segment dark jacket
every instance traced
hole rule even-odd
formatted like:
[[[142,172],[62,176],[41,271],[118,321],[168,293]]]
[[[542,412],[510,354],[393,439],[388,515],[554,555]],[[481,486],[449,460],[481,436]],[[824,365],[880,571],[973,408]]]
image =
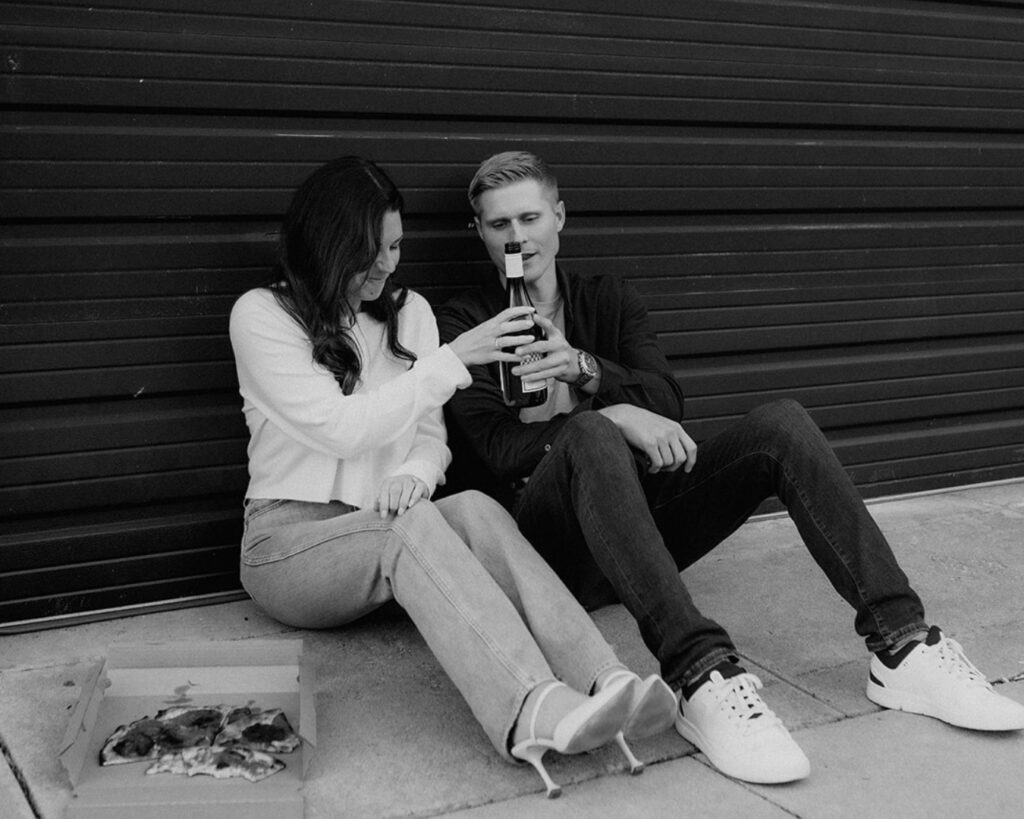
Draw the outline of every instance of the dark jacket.
[[[594,397],[580,392],[581,402],[572,413],[628,402],[674,420],[683,420],[683,394],[650,327],[644,305],[633,287],[614,275],[580,277],[557,268],[560,292],[564,299],[565,333],[570,345],[594,355],[600,362],[602,375],[599,392]],[[473,385],[457,392],[444,408],[453,460],[447,476],[445,493],[471,488],[483,490],[510,506],[516,484],[531,474],[570,415],[560,415],[546,422],[524,423],[518,419],[518,411],[503,404],[497,364],[470,367]],[[458,295],[436,310],[442,344],[501,311],[505,305],[504,293],[496,275],[483,288]]]

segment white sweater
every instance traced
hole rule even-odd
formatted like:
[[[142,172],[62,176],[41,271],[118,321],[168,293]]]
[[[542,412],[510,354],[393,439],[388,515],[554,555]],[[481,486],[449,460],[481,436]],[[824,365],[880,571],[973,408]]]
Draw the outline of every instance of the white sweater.
[[[399,315],[399,340],[418,357],[414,367],[388,353],[383,324],[360,312],[352,332],[363,364],[360,382],[351,395],[344,395],[330,371],[313,361],[311,344],[304,330],[290,317],[268,289],[254,289],[242,295],[231,310],[230,331],[246,422],[251,435],[248,450],[250,483],[245,497],[325,502],[336,499],[361,508],[372,508],[380,483],[389,476],[408,474],[422,479],[432,494],[450,461],[441,408],[456,390],[472,383],[468,371],[447,345],[439,347],[436,321],[426,300],[411,291]]]

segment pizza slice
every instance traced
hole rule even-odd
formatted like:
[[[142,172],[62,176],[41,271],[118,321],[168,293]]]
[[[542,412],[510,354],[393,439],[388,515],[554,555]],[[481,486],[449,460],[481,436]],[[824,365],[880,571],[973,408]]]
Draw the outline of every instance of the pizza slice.
[[[165,751],[188,747],[214,744],[214,739],[222,728],[228,715],[233,710],[228,706],[177,706],[163,710],[156,714],[155,719],[163,723],[165,727]]]
[[[199,707],[175,707],[159,711],[153,719],[147,716],[126,725],[119,726],[104,743],[100,753],[100,764],[104,766],[156,759],[169,752],[193,746],[212,745],[214,739],[221,729],[231,708],[226,706],[203,706]]]
[[[176,752],[164,755],[146,770],[146,774],[170,773],[190,776],[207,775],[220,779],[242,777],[251,782],[257,782],[270,776],[286,767],[284,763],[270,755],[244,746],[225,747],[215,745],[186,748]]]
[[[276,753],[290,753],[300,745],[302,739],[295,733],[281,708],[263,710],[251,706],[233,710],[227,717],[226,723],[214,740],[215,745],[231,745],[240,744],[255,750]]]
[[[161,741],[165,730],[164,724],[158,720],[146,716],[129,724],[119,726],[109,737],[100,751],[100,764],[104,766],[135,762],[158,758],[165,750]]]

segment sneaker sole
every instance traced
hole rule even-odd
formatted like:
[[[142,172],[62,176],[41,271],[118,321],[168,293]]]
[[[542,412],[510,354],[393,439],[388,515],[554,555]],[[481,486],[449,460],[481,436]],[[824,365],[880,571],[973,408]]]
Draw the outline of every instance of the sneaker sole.
[[[916,714],[933,718],[953,726],[971,730],[990,731],[1010,731],[1024,729],[1024,721],[1010,724],[981,720],[964,720],[950,717],[943,709],[935,706],[932,702],[909,693],[887,688],[869,680],[866,687],[866,696],[872,702],[886,709]]]
[[[717,770],[732,778],[754,784],[783,784],[797,781],[807,778],[810,772],[809,762],[789,770],[751,772],[733,764],[730,758],[710,750],[711,745],[695,725],[684,717],[678,715],[675,719],[675,727],[678,733],[700,751]]]

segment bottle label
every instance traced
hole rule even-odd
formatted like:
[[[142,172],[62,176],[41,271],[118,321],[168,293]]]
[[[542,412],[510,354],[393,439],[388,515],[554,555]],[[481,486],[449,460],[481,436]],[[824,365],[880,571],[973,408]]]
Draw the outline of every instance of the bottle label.
[[[524,378],[521,382],[523,393],[532,393],[545,389],[546,385],[546,380],[527,380]],[[540,354],[530,354],[532,355],[523,356],[521,360],[521,364],[526,364],[541,360],[544,356]]]

